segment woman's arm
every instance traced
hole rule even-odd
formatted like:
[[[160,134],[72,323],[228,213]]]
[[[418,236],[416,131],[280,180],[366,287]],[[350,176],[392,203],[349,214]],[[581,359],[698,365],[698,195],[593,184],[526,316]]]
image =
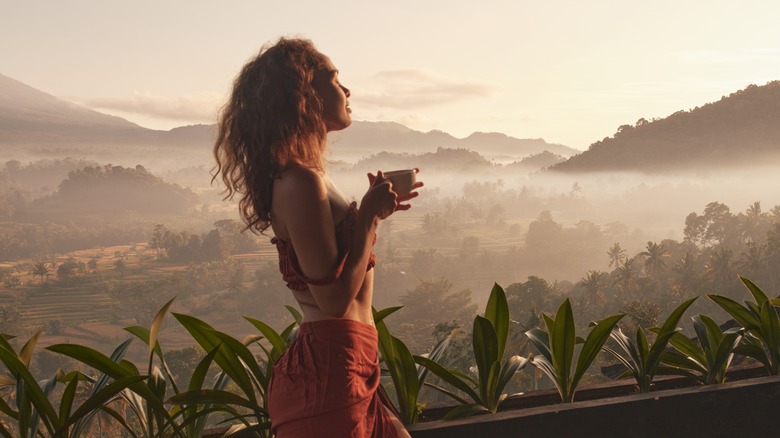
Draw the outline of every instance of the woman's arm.
[[[275,184],[274,218],[283,223],[295,250],[302,273],[309,278],[317,279],[332,276],[340,262],[333,218],[326,184],[320,175],[308,169],[294,169],[285,173]],[[380,176],[376,178],[363,198],[353,229],[351,246],[340,275],[328,284],[317,285],[309,284],[309,289],[320,310],[332,317],[344,317],[349,310],[364,282],[374,236],[380,220],[392,214],[396,207],[396,197],[389,182]]]

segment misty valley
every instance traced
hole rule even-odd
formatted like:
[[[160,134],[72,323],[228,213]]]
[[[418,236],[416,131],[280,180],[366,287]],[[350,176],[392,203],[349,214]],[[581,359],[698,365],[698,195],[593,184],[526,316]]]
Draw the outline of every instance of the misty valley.
[[[625,332],[659,325],[679,305],[692,297],[715,293],[741,302],[751,296],[738,277],[747,277],[774,298],[780,290],[780,186],[776,182],[780,153],[780,83],[745,88],[717,102],[660,119],[625,125],[584,152],[538,140],[520,140],[494,133],[458,139],[441,132],[420,133],[393,123],[360,122],[331,139],[328,172],[349,198],[359,201],[368,186],[367,172],[418,167],[425,186],[409,211],[396,213],[381,225],[376,244],[375,308],[404,307],[387,318],[387,327],[416,354],[427,353],[438,340],[453,336],[444,358],[450,367],[468,373],[472,366],[471,321],[485,306],[495,282],[505,289],[510,315],[509,349],[523,357],[535,351],[523,333],[542,324],[541,313],[552,314],[567,297],[573,306],[578,331],[613,313],[626,313],[619,324]],[[74,342],[106,352],[130,336],[123,327],[149,327],[161,307],[175,296],[170,311],[199,318],[239,339],[253,331],[243,315],[260,320],[279,330],[295,320],[285,306],[296,305],[281,277],[270,235],[253,235],[240,223],[236,202],[223,199],[220,185],[211,179],[213,126],[182,127],[174,132],[152,131],[85,111],[71,113],[46,99],[36,113],[17,110],[33,103],[0,100],[0,332],[26,340],[42,329],[39,347]],[[158,335],[173,376],[189,377],[204,352],[174,319],[168,317]],[[39,378],[82,364],[39,348],[29,367]],[[512,378],[510,393],[553,386],[528,367]],[[721,323],[730,318],[716,303],[699,298],[688,314],[705,313]],[[602,354],[584,380],[591,383],[610,380],[597,369],[617,361]],[[148,348],[138,342],[131,346],[126,359],[142,365]],[[421,399],[428,403],[444,401],[440,393],[427,389]],[[684,334],[696,336],[688,317],[682,321]],[[12,81],[0,83],[35,93]]]

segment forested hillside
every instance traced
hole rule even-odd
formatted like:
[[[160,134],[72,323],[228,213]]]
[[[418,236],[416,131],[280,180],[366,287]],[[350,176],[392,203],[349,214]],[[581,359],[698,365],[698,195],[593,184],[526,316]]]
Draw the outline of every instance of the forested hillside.
[[[649,121],[642,118],[633,125],[621,125],[614,135],[592,144],[588,150],[551,168],[558,172],[582,172],[627,171],[657,172],[763,164],[780,160],[780,81],[774,81],[762,86],[751,85],[720,100],[688,111],[679,111],[666,118]]]

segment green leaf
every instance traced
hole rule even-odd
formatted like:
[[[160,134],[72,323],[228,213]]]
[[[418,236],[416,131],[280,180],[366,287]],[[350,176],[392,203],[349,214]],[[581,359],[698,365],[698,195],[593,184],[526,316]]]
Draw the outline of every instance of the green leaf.
[[[188,389],[191,391],[203,389],[202,387],[211,364],[221,345],[221,344],[207,353],[205,357],[201,359],[193,372],[192,376],[191,376]]]
[[[480,316],[476,316],[474,320],[473,329],[473,347],[477,368],[478,368],[479,386],[483,393],[482,397],[484,397],[484,391],[488,386],[488,377],[490,368],[494,362],[498,361],[498,344],[495,331],[489,320]]]
[[[111,383],[94,395],[88,398],[67,420],[61,427],[61,429],[69,426],[88,414],[102,407],[105,403],[109,401],[125,389],[144,380],[146,376],[128,376],[116,380]]]
[[[766,294],[756,285],[748,279],[741,276],[739,276],[740,279],[745,285],[753,296],[756,303],[760,308],[764,303],[769,300]]]
[[[506,362],[504,364],[501,370],[498,381],[497,388],[499,392],[503,392],[504,388],[508,385],[512,378],[516,373],[527,365],[528,360],[518,355],[514,355]]]
[[[67,356],[77,360],[109,376],[114,379],[118,379],[132,375],[138,375],[138,370],[126,365],[121,365],[103,354],[95,350],[88,347],[74,344],[55,344],[44,349]]]
[[[693,359],[689,356],[682,355],[678,353],[667,352],[663,354],[661,359],[662,363],[676,369],[685,370],[702,374],[706,374],[707,370],[702,363]]]
[[[403,306],[396,306],[387,308],[377,311],[374,308],[373,316],[375,324],[377,324],[382,321],[388,316],[393,313],[403,308]]]
[[[37,411],[42,415],[43,422],[49,433],[53,434],[55,428],[59,426],[59,420],[57,414],[43,390],[29,371],[26,365],[17,357],[15,353],[4,348],[0,348],[0,360],[11,374],[17,377],[17,400],[20,405],[28,398]],[[27,419],[20,411],[19,422],[20,429],[27,430],[26,423]]]
[[[202,389],[203,390],[189,391],[171,397],[167,402],[179,405],[212,404],[218,404],[233,405],[246,408],[255,411],[259,411],[265,415],[268,413],[263,409],[258,407],[256,403],[252,401],[230,392],[220,390]]]
[[[417,371],[413,356],[403,342],[397,338],[393,337],[394,350],[396,354],[395,359],[396,363],[395,372],[397,375],[393,380],[401,390],[399,394],[399,403],[401,406],[402,421],[408,425],[416,422],[417,414],[417,402],[420,386],[419,380],[417,378]]]
[[[226,349],[231,352],[243,362],[243,366],[249,370],[254,378],[260,383],[262,392],[264,394],[267,387],[268,379],[266,375],[260,367],[255,357],[249,349],[242,343],[236,339],[220,331],[214,330],[213,333],[221,342],[224,348],[218,350],[218,351]],[[271,364],[273,364],[273,360],[268,359]]]
[[[454,392],[440,386],[426,382],[425,385],[434,389],[444,394],[449,396],[455,400],[460,404],[469,404],[469,402],[464,399]]]
[[[59,413],[60,419],[64,420],[70,417],[73,403],[76,393],[77,386],[79,382],[79,378],[73,378],[66,386],[60,401]]]
[[[485,311],[485,318],[490,321],[495,331],[498,343],[498,359],[501,360],[504,354],[509,330],[509,311],[506,296],[504,290],[496,282],[491,292]]]
[[[452,386],[465,393],[476,402],[480,401],[479,395],[467,384],[462,380],[454,375],[451,371],[446,369],[438,363],[434,362],[427,358],[419,356],[415,356],[414,358],[417,363],[427,368],[437,376]]]
[[[149,349],[148,354],[151,356],[157,346],[157,340],[160,328],[165,317],[169,309],[176,297],[174,297],[167,302],[157,313],[151,324],[150,328],[149,343]]]
[[[470,404],[468,405],[462,405],[455,408],[447,413],[442,419],[445,421],[469,417],[478,413],[490,412],[487,408],[479,404]]]
[[[303,319],[303,317],[299,311],[295,308],[291,306],[287,305],[285,305],[285,306],[288,311],[294,318],[297,324],[300,325]]]
[[[706,371],[705,365],[707,361],[706,357],[702,349],[698,346],[689,338],[678,332],[670,338],[670,344],[681,353],[685,356],[698,363]],[[664,361],[663,357],[661,361]]]
[[[256,395],[250,378],[242,363],[238,359],[238,357],[223,346],[219,348],[214,360],[219,366],[235,383],[248,398],[252,402],[256,403]],[[206,323],[196,318],[184,314],[172,313],[174,317],[178,320],[205,351],[210,351],[224,342],[215,334],[216,330]]]
[[[607,317],[600,321],[589,333],[580,353],[577,363],[574,376],[571,381],[571,393],[573,393],[579,381],[595,359],[617,323],[625,314],[615,314]]]
[[[748,330],[756,328],[759,324],[757,316],[752,314],[749,310],[730,298],[712,294],[706,295],[723,309],[743,327]]]
[[[539,352],[541,354],[550,362],[552,362],[552,354],[550,350],[550,345],[549,336],[547,332],[541,329],[537,328],[533,328],[525,332],[526,335]]]
[[[559,308],[555,318],[553,330],[550,334],[550,347],[552,355],[552,364],[556,373],[556,380],[562,383],[562,387],[566,388],[568,393],[571,389],[570,383],[576,337],[575,328],[572,309],[569,300],[565,299]]]
[[[777,374],[776,370],[780,361],[780,319],[778,316],[776,308],[767,300],[762,305],[760,310],[761,332],[771,358],[774,370],[770,369],[771,374]]]
[[[272,359],[275,360],[287,349],[287,344],[284,338],[275,331],[272,327],[261,321],[248,317],[243,317],[248,321],[264,335],[269,341],[273,347],[273,355]]]
[[[29,368],[34,349],[37,342],[44,331],[40,330],[33,335],[25,344],[20,351],[19,356],[20,361],[25,364],[25,366]]]
[[[658,334],[662,334],[675,331],[683,314],[698,297],[694,297],[680,304],[669,316],[664,323],[660,330]]]

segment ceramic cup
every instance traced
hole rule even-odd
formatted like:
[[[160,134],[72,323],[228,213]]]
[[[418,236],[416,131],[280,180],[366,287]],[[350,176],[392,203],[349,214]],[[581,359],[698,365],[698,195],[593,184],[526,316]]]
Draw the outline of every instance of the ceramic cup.
[[[406,169],[402,170],[397,170],[384,172],[384,176],[392,182],[393,186],[393,190],[397,195],[400,198],[407,196],[411,192],[416,180],[416,171],[413,169]]]

